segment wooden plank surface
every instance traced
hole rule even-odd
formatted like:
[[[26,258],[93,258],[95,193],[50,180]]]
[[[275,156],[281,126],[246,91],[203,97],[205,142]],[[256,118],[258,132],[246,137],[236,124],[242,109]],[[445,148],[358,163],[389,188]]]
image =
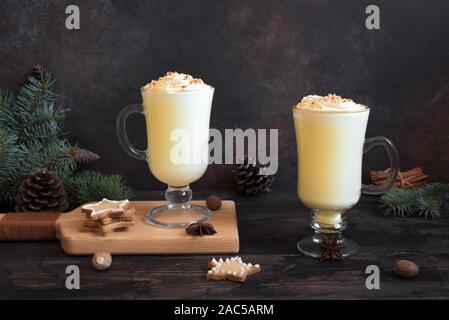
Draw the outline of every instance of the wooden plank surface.
[[[79,209],[61,216],[58,220],[57,225],[58,234],[63,250],[70,255],[89,255],[100,251],[104,251],[119,255],[164,254],[196,254],[219,253],[237,253],[239,249],[239,239],[234,201],[223,201],[221,210],[213,212],[211,222],[218,233],[212,236],[202,237],[194,237],[187,234],[184,229],[173,229],[159,228],[145,223],[145,215],[149,209],[166,204],[162,201],[136,201],[131,204],[136,210],[135,225],[126,232],[115,232],[103,237],[91,232],[80,232],[86,217]],[[205,201],[194,201],[194,204],[205,206]]]
[[[92,269],[89,257],[66,256],[58,243],[0,243],[0,298],[60,298],[81,299],[87,298],[104,299],[283,299],[449,299],[449,214],[446,209],[441,219],[427,220],[420,218],[398,218],[384,217],[377,209],[377,197],[364,197],[348,215],[348,228],[344,235],[358,242],[361,248],[358,254],[340,263],[321,263],[317,260],[302,256],[296,249],[296,241],[311,234],[309,210],[301,206],[294,191],[287,193],[273,193],[256,198],[243,197],[220,193],[222,197],[236,200],[238,216],[241,249],[239,254],[244,260],[261,265],[264,271],[249,278],[245,284],[205,281],[207,263],[214,255],[115,256],[110,271],[99,273]],[[409,280],[397,277],[391,270],[394,261],[401,258],[412,259],[420,265],[421,271],[417,278]],[[79,266],[81,273],[81,290],[68,291],[64,285],[66,277],[65,268],[71,264]],[[368,265],[376,265],[381,269],[380,290],[367,290],[365,286],[366,275],[365,270]],[[139,197],[156,199],[161,193],[142,193]],[[209,194],[197,192],[197,197],[204,197]]]

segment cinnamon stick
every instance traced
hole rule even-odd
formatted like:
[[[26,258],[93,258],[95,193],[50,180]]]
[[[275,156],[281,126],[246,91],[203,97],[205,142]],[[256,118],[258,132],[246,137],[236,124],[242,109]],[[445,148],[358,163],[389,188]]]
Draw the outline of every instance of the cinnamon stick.
[[[406,189],[412,188],[426,184],[427,182],[428,175],[424,174],[424,173],[421,167],[417,167],[410,170],[403,172],[399,172],[394,186]],[[390,174],[390,169],[382,171],[371,171],[370,175],[373,185],[381,185],[389,178]]]
[[[387,179],[390,175],[389,169],[384,171],[371,171],[370,174],[372,180],[383,180]],[[411,176],[420,175],[418,174],[423,174],[422,168],[418,167],[404,172],[401,172],[403,179],[406,179]]]

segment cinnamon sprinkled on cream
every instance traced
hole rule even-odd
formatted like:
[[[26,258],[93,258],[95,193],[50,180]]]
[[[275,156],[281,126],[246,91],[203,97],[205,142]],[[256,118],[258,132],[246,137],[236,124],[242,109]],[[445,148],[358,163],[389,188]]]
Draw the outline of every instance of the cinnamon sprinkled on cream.
[[[295,107],[299,109],[313,110],[327,112],[353,112],[367,110],[367,107],[363,105],[355,103],[352,99],[343,98],[335,94],[330,94],[326,96],[311,95],[304,97],[300,103]]]
[[[194,78],[190,75],[182,73],[174,72],[168,72],[165,76],[161,77],[157,80],[153,80],[148,84],[142,88],[142,90],[159,91],[172,92],[195,91],[199,90],[210,89],[211,87],[203,82],[203,80]]]

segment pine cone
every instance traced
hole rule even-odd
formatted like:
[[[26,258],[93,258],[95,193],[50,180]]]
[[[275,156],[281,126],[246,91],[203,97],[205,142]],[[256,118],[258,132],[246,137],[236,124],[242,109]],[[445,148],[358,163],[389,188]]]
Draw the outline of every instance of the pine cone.
[[[238,191],[243,194],[250,196],[254,196],[263,193],[267,193],[271,191],[271,186],[274,180],[274,175],[266,175],[260,174],[260,169],[264,167],[259,164],[251,164],[246,161],[245,160],[245,164],[240,165],[236,165],[236,169],[234,171],[235,175],[235,179],[237,186]]]
[[[16,206],[15,208],[16,212],[62,212],[65,208],[67,204],[67,195],[61,182],[56,173],[45,168],[30,173],[20,187],[16,196]]]
[[[94,162],[100,159],[99,155],[88,150],[80,148],[76,148],[75,150],[74,157],[73,157],[77,165],[81,166],[89,164]]]

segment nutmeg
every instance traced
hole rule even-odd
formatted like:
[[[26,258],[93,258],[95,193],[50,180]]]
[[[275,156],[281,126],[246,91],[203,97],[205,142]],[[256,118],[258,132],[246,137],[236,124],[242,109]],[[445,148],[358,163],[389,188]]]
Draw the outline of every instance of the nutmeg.
[[[110,253],[104,252],[98,252],[93,256],[92,260],[92,264],[95,269],[99,271],[104,271],[110,268],[112,264],[112,257]]]
[[[401,277],[406,278],[413,278],[417,276],[419,272],[419,268],[417,264],[411,261],[407,260],[399,260],[395,262],[393,270]]]
[[[215,195],[210,195],[206,200],[206,204],[209,209],[213,211],[218,211],[222,206],[222,201],[219,197]]]

